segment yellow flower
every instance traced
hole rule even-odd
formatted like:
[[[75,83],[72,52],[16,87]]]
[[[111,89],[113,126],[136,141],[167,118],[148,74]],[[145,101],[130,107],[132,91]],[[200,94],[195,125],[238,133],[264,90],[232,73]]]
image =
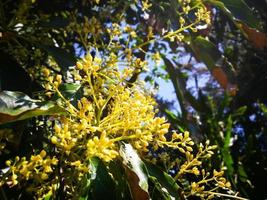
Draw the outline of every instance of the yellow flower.
[[[47,153],[45,152],[47,151],[43,150],[40,152],[40,155],[43,159],[45,157]]]
[[[15,174],[12,174],[11,179],[13,187],[14,186],[18,184],[17,178],[19,177]]]
[[[198,175],[200,174],[200,172],[197,167],[194,167],[192,170],[192,172],[193,174]]]
[[[47,180],[48,179],[48,175],[45,173],[41,173],[40,179],[41,178],[43,180]]]
[[[55,136],[53,136],[51,137],[51,141],[53,144],[57,144],[58,140],[59,139]]]
[[[146,1],[142,1],[142,5],[144,5],[142,7],[144,11],[149,9],[152,5],[153,4],[149,3],[149,0],[144,0]]]
[[[42,157],[39,155],[32,155],[31,157],[31,161],[35,162],[42,161]]]
[[[43,73],[45,77],[49,77],[50,73],[50,70],[46,68],[44,68],[42,69],[42,73]]]
[[[4,163],[8,166],[12,165],[11,164],[11,161],[9,160],[8,160]]]

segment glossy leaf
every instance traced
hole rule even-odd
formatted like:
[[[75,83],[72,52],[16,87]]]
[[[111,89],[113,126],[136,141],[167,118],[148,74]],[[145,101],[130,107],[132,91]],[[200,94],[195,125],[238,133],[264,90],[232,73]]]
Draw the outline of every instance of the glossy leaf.
[[[131,196],[127,181],[127,179],[124,168],[121,162],[122,161],[115,160],[117,161],[113,160],[115,161],[111,161],[108,166],[109,170],[109,174],[110,172],[115,181],[116,179],[115,184],[116,190],[114,191],[116,194],[116,200],[132,199],[131,198]]]
[[[72,100],[73,97],[74,99],[77,93],[80,89],[81,88],[81,84],[73,83],[63,83],[65,84],[61,84],[58,89],[59,89],[59,90],[64,97],[69,100]],[[55,100],[58,98],[59,98],[57,94],[54,94],[56,95],[52,98]]]
[[[156,166],[152,164],[147,162],[146,165],[149,175],[149,177],[153,177],[157,179],[152,179],[158,181],[162,188],[166,189],[168,192],[175,200],[184,199],[181,193],[181,189],[180,188],[173,178],[165,172]]]
[[[67,112],[66,111],[53,102],[49,101],[44,102],[37,100],[32,99],[28,96],[21,92],[3,91],[1,92],[0,93],[0,124],[16,121],[43,115],[63,114]]]
[[[39,46],[43,49],[48,52],[48,54],[52,56],[60,67],[61,67],[62,70],[67,70],[70,66],[74,66],[76,64],[76,60],[74,56],[70,53],[65,50],[58,47],[45,45],[37,45]]]
[[[241,181],[243,182],[247,182],[248,181],[248,177],[244,168],[242,165],[238,164],[238,173]]]
[[[143,162],[139,157],[137,153],[130,144],[122,143],[120,150],[120,154],[123,159],[123,165],[124,163],[127,178],[130,188],[132,196],[134,200],[145,200],[149,199],[148,188],[148,179],[147,174],[145,171],[145,166]]]
[[[167,109],[165,109],[164,112],[167,116],[170,121],[178,123],[176,122],[179,122],[178,118],[179,117],[174,114],[174,113]]]
[[[149,177],[149,187],[151,188],[151,192],[150,193],[151,199],[156,200],[171,200],[173,199],[169,193],[167,191],[163,190],[162,191],[162,187],[161,185],[155,177]]]
[[[223,88],[227,90],[234,96],[237,89],[235,83],[235,74],[234,70],[232,66],[221,53],[215,45],[211,42],[200,36],[199,36],[191,40],[190,46],[195,54],[196,58],[205,63],[207,67],[210,71],[211,73],[221,86]]]
[[[263,49],[263,48],[267,47],[267,38],[266,34],[263,33],[254,28],[252,28],[248,26],[244,23],[240,22],[239,25],[247,38],[255,47],[259,49]]]
[[[253,13],[253,12],[243,0],[223,0],[219,1],[213,0],[209,0],[208,2],[223,11],[236,25],[252,43],[255,47],[261,49],[267,46],[267,39],[266,34],[262,33],[259,21]]]
[[[241,21],[245,23],[249,26],[253,28],[259,29],[260,28],[258,19],[254,16],[253,12],[245,2],[246,1],[240,0],[222,0],[215,2],[216,1],[211,1],[214,3],[218,5],[220,4],[218,3],[224,4],[219,6],[223,11],[228,13],[232,18],[233,20],[237,21]]]
[[[94,158],[90,160],[93,167],[94,174],[92,177],[92,181],[90,187],[90,195],[88,199],[101,200],[109,199],[110,200],[116,200],[115,187],[115,183],[111,176],[110,175],[107,168],[105,164],[101,159],[97,158]]]

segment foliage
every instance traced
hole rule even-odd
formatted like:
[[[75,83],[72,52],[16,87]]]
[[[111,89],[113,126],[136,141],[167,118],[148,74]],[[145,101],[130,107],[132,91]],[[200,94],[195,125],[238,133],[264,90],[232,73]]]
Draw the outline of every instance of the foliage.
[[[266,15],[262,12],[253,11],[249,6],[261,10],[267,5],[263,2],[241,1],[208,1],[209,6],[216,6],[216,11],[212,13],[212,26],[204,28],[198,32],[201,36],[188,36],[190,44],[172,44],[172,55],[163,56],[164,64],[163,68],[167,73],[173,85],[182,112],[177,115],[173,109],[162,107],[161,111],[171,121],[174,128],[187,129],[199,140],[207,138],[218,145],[221,157],[218,161],[213,160],[213,165],[220,164],[222,159],[227,167],[226,173],[234,186],[239,188],[240,192],[252,199],[262,199],[267,197],[262,186],[261,188],[260,177],[267,177],[267,170],[259,170],[266,166],[266,119],[259,105],[266,105],[266,96],[264,92],[266,85],[264,78],[266,74],[266,50],[266,19]],[[187,58],[185,60],[180,59],[179,55]],[[173,53],[178,45],[178,51]],[[257,167],[253,163],[258,162]]]
[[[181,49],[190,51],[195,55],[195,59],[204,62],[213,76],[223,88],[233,96],[236,94],[238,86],[235,79],[235,68],[212,41],[204,37],[212,38],[214,33],[210,30],[216,14],[224,12],[235,27],[259,48],[266,47],[266,39],[259,25],[252,12],[243,1],[235,1],[235,6],[228,1],[201,1],[197,0],[161,1],[156,0],[130,1],[97,0],[93,1],[56,1],[52,2],[27,0],[20,3],[5,1],[0,1],[1,67],[1,89],[6,91],[1,92],[0,123],[1,160],[7,160],[1,163],[1,198],[80,199],[106,199],[107,195],[111,199],[177,199],[194,198],[209,199],[221,197],[240,199],[230,187],[231,183],[224,177],[224,172],[234,186],[239,185],[233,178],[236,174],[239,180],[243,174],[243,182],[247,182],[247,174],[239,165],[237,173],[233,165],[238,162],[229,151],[233,127],[245,110],[245,106],[233,112],[227,111],[231,101],[230,97],[212,99],[211,95],[218,90],[198,90],[198,99],[186,88],[187,82],[186,69],[176,60],[182,57]],[[151,67],[157,68],[163,59],[168,76],[172,82],[181,107],[181,118],[170,111],[162,111],[172,123],[168,123],[164,117],[160,118],[153,92],[137,77]],[[191,131],[195,140],[201,140],[201,136],[207,137],[205,142],[193,142],[187,130]],[[195,123],[189,119],[190,114],[200,117],[201,123]],[[218,145],[219,154],[212,160],[210,159]],[[189,104],[193,107],[193,113],[188,108]],[[217,102],[221,102],[221,107],[217,107]],[[154,77],[146,78],[153,82]],[[215,145],[210,146],[210,139]],[[193,72],[193,67],[187,71]],[[171,129],[178,128],[179,132]],[[227,167],[225,172],[223,164]],[[155,65],[151,66],[153,60]]]
[[[13,160],[6,160],[8,169],[3,175],[1,183],[13,187],[17,185],[23,187],[24,180],[30,182],[26,190],[34,194],[39,198],[44,198],[48,195],[54,198],[63,195],[67,198],[79,198],[88,183],[91,187],[87,195],[94,195],[94,179],[98,180],[98,165],[108,175],[109,168],[105,169],[109,162],[121,157],[126,166],[125,172],[129,183],[132,198],[140,198],[140,193],[145,199],[149,198],[148,191],[147,174],[141,170],[141,160],[132,147],[134,147],[142,158],[155,162],[158,159],[151,155],[153,151],[160,151],[165,148],[177,149],[186,159],[182,163],[183,157],[172,162],[166,153],[159,154],[158,160],[169,166],[166,169],[181,168],[175,173],[174,180],[181,180],[187,173],[202,177],[201,181],[189,183],[189,191],[183,190],[184,196],[199,195],[204,198],[211,197],[215,194],[215,189],[231,187],[222,176],[223,172],[214,171],[212,176],[204,170],[200,171],[202,161],[212,156],[215,146],[199,145],[198,153],[194,155],[192,146],[194,145],[187,132],[183,134],[172,133],[172,138],[168,141],[165,136],[168,131],[169,124],[165,123],[164,118],[155,117],[154,102],[148,93],[143,93],[142,85],[137,82],[132,84],[130,88],[125,82],[131,74],[127,68],[121,72],[117,70],[116,63],[112,62],[113,57],[107,58],[106,63],[99,58],[94,58],[89,54],[76,64],[76,68],[71,71],[75,82],[79,83],[83,89],[81,98],[76,102],[72,102],[73,98],[67,100],[59,89],[62,79],[61,75],[51,76],[47,68],[43,70],[48,82],[44,84],[49,96],[55,93],[59,96],[57,103],[61,108],[65,108],[68,113],[65,117],[56,112],[53,120],[50,119],[47,125],[47,133],[44,137],[49,138],[51,142],[46,142],[45,146],[29,157],[17,157]],[[216,187],[211,190],[205,187],[205,185],[211,186]],[[97,156],[100,160],[92,161]],[[62,187],[64,193],[59,193]],[[107,164],[100,164],[103,160]],[[111,182],[116,181],[110,178]],[[55,170],[59,166],[59,171]],[[139,182],[138,187],[135,182]]]

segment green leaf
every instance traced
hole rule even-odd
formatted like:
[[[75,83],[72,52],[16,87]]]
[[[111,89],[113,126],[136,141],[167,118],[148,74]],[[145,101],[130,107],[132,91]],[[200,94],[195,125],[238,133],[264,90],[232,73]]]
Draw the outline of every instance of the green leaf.
[[[66,70],[70,67],[68,66],[74,66],[76,64],[76,60],[74,56],[70,53],[69,53],[65,50],[58,47],[45,45],[36,45],[48,52],[48,54],[52,56],[60,67],[61,67],[62,70]]]
[[[51,200],[52,198],[52,194],[48,193],[50,194],[45,195],[44,200]]]
[[[148,188],[148,179],[144,163],[143,162],[140,158],[137,153],[130,144],[122,143],[120,150],[120,154],[123,160],[123,164],[124,164],[128,182],[130,187],[131,193],[134,200],[145,200],[149,199]]]
[[[173,112],[168,109],[164,109],[164,112],[167,116],[169,120],[175,122],[180,121],[178,120],[178,116],[176,116]]]
[[[230,115],[227,120],[226,129],[225,137],[224,138],[224,144],[222,150],[223,159],[227,168],[227,172],[228,172],[230,176],[232,176],[234,171],[233,164],[234,163],[233,160],[230,149],[229,150],[230,144],[230,143],[232,135],[232,131],[233,123],[232,118]]]
[[[209,2],[211,2],[215,5],[216,5],[231,17],[233,20],[237,21],[241,21],[245,23],[249,26],[253,28],[259,29],[260,27],[258,19],[254,16],[253,12],[245,2],[246,1],[240,0],[223,0],[217,1],[213,0]]]
[[[226,129],[226,133],[224,139],[224,149],[225,147],[227,151],[228,150],[230,143],[232,132],[232,127],[233,123],[232,118],[230,115],[227,120]]]
[[[151,199],[164,200],[171,200],[176,199],[172,197],[167,191],[163,191],[161,186],[159,182],[155,179],[154,178],[155,189],[153,194],[153,198]],[[154,192],[158,192],[158,194],[156,193]]]
[[[247,108],[247,106],[243,106],[239,108],[232,114],[232,117],[237,117],[242,115],[246,112]]]
[[[189,102],[190,102],[191,106],[198,111],[202,110],[202,107],[193,95],[191,95],[190,91],[187,90],[186,86],[186,82],[187,76],[185,76],[185,73],[182,73],[180,68],[179,70],[179,64],[175,63],[175,66],[173,62],[174,61],[169,60],[166,56],[162,55],[160,56],[162,57],[166,67],[166,71],[167,71],[172,82],[175,90],[176,95],[180,105],[182,114],[182,117],[184,120],[187,112],[185,102],[186,102],[185,99]]]
[[[89,174],[85,174],[81,180],[79,184],[81,186],[79,190],[79,200],[86,200],[90,197],[88,197],[90,193],[91,179],[91,175]],[[92,174],[94,174],[94,178],[95,178],[96,170],[96,168],[92,168],[95,170],[92,170]]]
[[[149,186],[151,189],[150,193],[151,199],[156,200],[172,200],[172,198],[170,194],[166,191],[164,191],[163,192],[162,187],[155,177],[149,177]]]
[[[225,13],[235,24],[243,33],[247,38],[247,39],[251,41],[256,48],[262,49],[267,46],[267,38],[265,34],[259,31],[261,30],[261,29],[259,20],[256,17],[253,12],[243,0],[223,0],[219,1],[215,0],[209,0],[208,2],[212,5],[213,5],[217,7]]]
[[[265,105],[261,103],[260,106],[261,109],[266,116],[267,116],[267,106],[265,106]]]
[[[107,168],[105,164],[101,159],[97,158],[93,158],[92,160],[91,158],[91,163],[94,169],[93,168],[94,173],[92,177],[92,181],[90,187],[90,194],[88,199],[101,200],[105,200],[107,199],[112,200],[116,200],[116,193],[114,192],[116,188],[115,187],[115,183],[111,176],[110,175]]]
[[[56,103],[49,101],[42,102],[42,101],[32,99],[28,96],[21,92],[3,91],[1,92],[0,93],[0,124],[7,123],[15,121],[22,120],[42,115],[65,114],[66,112],[63,108],[59,107]]]
[[[182,119],[184,119],[187,114],[187,111],[185,107],[185,102],[184,98],[185,88],[184,80],[183,79],[179,79],[178,75],[179,71],[177,70],[176,69],[172,62],[167,58],[163,55],[161,55],[162,58],[166,66],[166,71],[167,71],[169,75],[175,90],[175,93],[179,103],[181,109]]]
[[[220,52],[215,45],[211,42],[200,36],[199,36],[195,38],[192,38],[191,47],[198,58],[206,64],[210,71],[211,70],[212,70],[220,60],[222,56]]]
[[[127,177],[126,176],[125,171],[121,162],[122,161],[116,160],[112,161],[108,164],[109,171],[112,175],[113,179],[114,177],[115,183],[116,191],[114,191],[116,194],[116,200],[132,199],[131,198],[131,196],[127,181]]]
[[[248,181],[248,177],[243,166],[244,165],[238,164],[238,171],[239,177],[242,182],[247,182]]]
[[[73,83],[62,83],[64,84],[60,84],[58,89],[61,93],[66,99],[71,100],[76,97],[77,94],[81,88],[81,84]],[[58,94],[55,94],[55,95],[52,100],[57,100],[59,98]],[[78,98],[81,96],[77,97]]]
[[[152,178],[154,177],[158,181],[162,188],[166,189],[171,196],[177,200],[182,199],[184,199],[181,193],[181,189],[180,188],[173,178],[165,172],[156,166],[150,163],[146,162],[146,167],[148,171],[150,179],[151,177],[154,181],[156,180]]]
[[[211,73],[218,82],[223,88],[229,90],[230,94],[235,95],[236,89],[237,89],[235,83],[235,74],[234,70],[232,66],[221,53],[215,45],[211,42],[200,36],[191,39],[190,46],[195,54],[196,58],[205,63],[207,67]]]
[[[87,195],[85,196],[79,197],[79,200],[88,200],[88,196]]]
[[[66,84],[61,84],[58,89],[62,92],[62,95],[66,98],[72,98],[80,88],[81,86],[80,84],[74,83],[64,83]]]

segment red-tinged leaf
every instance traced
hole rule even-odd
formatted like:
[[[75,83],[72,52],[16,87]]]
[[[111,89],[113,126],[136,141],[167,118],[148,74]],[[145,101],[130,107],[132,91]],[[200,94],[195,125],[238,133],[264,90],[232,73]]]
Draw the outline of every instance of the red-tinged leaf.
[[[145,171],[145,166],[143,162],[139,157],[137,153],[130,144],[123,143],[120,149],[120,154],[123,160],[123,165],[124,163],[128,183],[130,187],[131,193],[134,200],[147,200],[149,199],[148,188],[148,179],[147,174]]]
[[[237,92],[237,85],[233,84],[230,83],[226,74],[224,70],[220,67],[214,67],[211,71],[211,72],[213,76],[218,82],[222,87],[224,89],[228,92],[230,96],[235,96]]]
[[[255,47],[259,49],[263,49],[263,48],[267,47],[267,38],[266,34],[263,33],[254,28],[251,28],[244,23],[240,22],[239,25],[240,23],[241,28],[245,34],[247,38]]]
[[[253,12],[243,0],[223,0],[219,1],[215,0],[209,0],[208,3],[215,6],[224,12],[235,24],[243,33],[252,44],[257,48],[262,49],[267,46],[267,38],[266,34],[263,33],[259,30],[261,29],[259,21],[256,17]]]
[[[222,69],[223,68],[218,67],[214,67],[211,72],[214,77],[224,89],[227,89],[228,83],[228,79],[226,75]]]
[[[236,93],[237,87],[235,83],[235,72],[232,66],[213,43],[200,36],[199,36],[194,39],[191,40],[190,46],[194,52],[195,56],[198,60],[203,62],[207,67],[211,73],[221,86],[223,88],[228,91],[233,97]]]
[[[215,0],[208,0],[207,2],[212,5],[215,6],[224,12],[229,18],[235,22],[240,21],[238,22],[242,22],[253,28],[258,29],[260,28],[259,21],[256,17],[253,12],[245,2],[246,1],[240,0],[219,0],[221,1]]]
[[[149,196],[147,192],[140,188],[139,184],[138,186],[139,179],[137,175],[138,174],[136,174],[128,168],[126,167],[125,169],[128,182],[130,186],[131,193],[134,200],[148,200],[149,198]]]

